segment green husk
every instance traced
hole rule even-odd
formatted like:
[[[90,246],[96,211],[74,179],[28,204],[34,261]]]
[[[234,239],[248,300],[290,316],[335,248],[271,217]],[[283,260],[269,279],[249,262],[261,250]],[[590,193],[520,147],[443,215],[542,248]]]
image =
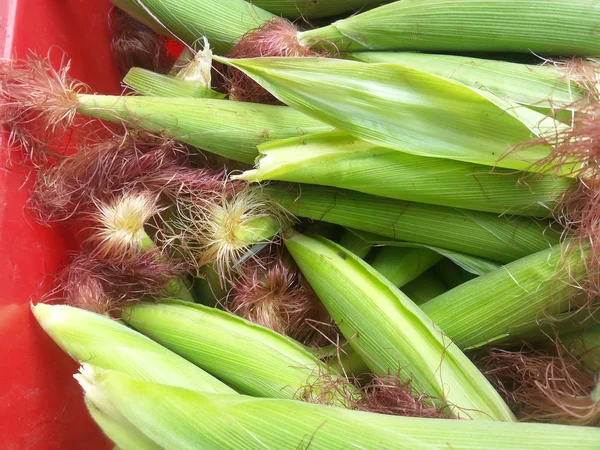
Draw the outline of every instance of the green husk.
[[[215,51],[222,54],[226,53],[243,35],[267,21],[275,17],[273,14],[242,0],[110,0],[118,7],[153,29],[160,34],[165,34],[165,30],[192,46],[204,37],[208,38]]]
[[[351,345],[346,345],[339,349],[336,348],[335,353],[326,360],[331,370],[356,378],[369,373],[369,369],[368,367],[359,354]]]
[[[551,142],[557,141],[557,133],[567,130],[567,126],[530,108],[515,104],[479,89],[469,87],[448,79],[410,68],[392,64],[375,64],[328,58],[275,58],[231,59],[214,57],[220,61],[243,71],[277,98],[288,105],[340,129],[363,141],[379,146],[407,153],[431,157],[444,158],[509,169],[539,171],[555,169],[561,174],[570,175],[574,168],[571,164],[543,167],[537,164],[551,153],[550,145],[534,144],[515,150],[515,146],[541,137]]]
[[[546,113],[560,109],[572,109],[575,102],[584,98],[584,93],[574,82],[570,82],[566,67],[561,68],[553,65],[539,66],[453,55],[429,54],[405,52],[356,52],[350,56],[364,62],[397,64],[451,79],[471,87],[483,90],[512,102],[544,109]]]
[[[597,448],[600,437],[600,428],[524,423],[509,423],[486,421],[459,421],[388,416],[287,400],[267,399],[202,394],[175,388],[142,382],[115,372],[96,373],[93,381],[98,390],[133,423],[164,448],[181,450],[212,449],[228,449],[235,450],[309,448],[313,450],[337,450],[356,448],[373,450],[388,449],[424,450],[441,449],[467,450],[476,448],[482,450],[537,450],[541,448],[548,450],[585,450]]]
[[[80,309],[64,305],[49,305],[40,303],[31,307],[32,311],[41,326],[60,347],[74,359],[80,361],[92,362],[98,367],[120,371],[144,380],[209,392],[234,394],[235,391],[220,381],[169,350],[159,345],[143,335],[110,318]]]
[[[157,304],[143,303],[124,309],[122,315],[124,322],[239,390],[250,395],[277,398],[298,398],[306,400],[323,395],[323,401],[338,405],[345,405],[349,399],[340,392],[328,392],[327,387],[317,383],[321,377],[328,378],[327,382],[343,381],[337,373],[331,371],[320,361],[299,344],[275,332],[223,311],[201,305],[175,301],[164,301]],[[346,393],[352,393],[353,387],[348,384]]]
[[[194,289],[196,297],[206,306],[213,307],[224,304],[222,303],[226,298],[230,287],[224,285],[222,280],[220,278],[216,264],[209,264],[202,267],[200,275],[203,277],[194,280]]]
[[[341,236],[338,242],[340,245],[360,258],[363,259],[369,254],[373,247],[372,245],[367,242],[358,234],[352,230],[345,230]]]
[[[419,277],[402,287],[402,292],[406,295],[417,305],[421,305],[434,298],[445,293],[448,289],[444,283],[430,270],[419,276]]]
[[[431,250],[424,248],[402,248],[389,246],[381,249],[375,256],[370,264],[372,268],[378,272],[394,285],[399,288],[414,280],[442,259],[441,255]]]
[[[510,262],[549,247],[559,241],[558,234],[548,229],[544,222],[515,217],[499,217],[492,214],[383,198],[339,189],[306,185],[270,185],[263,188],[263,193],[279,203],[294,215],[329,222],[395,239],[421,244],[472,255],[498,262]]]
[[[79,103],[77,110],[81,114],[118,123],[125,121],[131,126],[155,132],[160,132],[175,139],[234,160],[252,164],[258,154],[256,146],[267,141],[287,138],[304,134],[331,132],[332,127],[287,107],[236,102],[225,100],[161,97],[85,95],[81,94],[77,96]]]
[[[252,0],[252,4],[278,15],[292,19],[300,18],[309,19],[319,19],[336,16],[355,10],[379,5],[391,1],[389,0],[309,0]]]
[[[334,23],[327,27],[299,33],[299,41],[305,44],[312,44],[321,39],[329,39],[340,48],[382,50],[416,50],[432,52],[518,52],[548,55],[600,56],[600,44],[597,38],[597,28],[600,21],[600,4],[594,0],[488,0],[484,4],[479,0],[401,0]]]
[[[173,298],[194,303],[196,300],[193,294],[184,279],[179,277],[171,280],[166,290],[166,295]],[[154,242],[142,227],[139,232],[141,236],[141,243],[142,241],[141,250],[144,251],[148,251],[157,250],[158,248]]]
[[[235,178],[253,181],[275,180],[332,186],[397,199],[490,212],[545,217],[549,214],[563,194],[573,182],[569,179],[525,174],[510,170],[496,169],[492,171],[490,167],[459,161],[414,155],[380,147],[360,141],[345,133],[330,133],[270,142],[259,146],[260,155],[256,169],[247,171]]]
[[[481,373],[469,360],[409,298],[367,264],[337,244],[322,237],[310,237],[295,232],[285,238],[286,247],[351,346],[355,349],[374,374],[381,376],[392,374],[410,383],[415,395],[425,394],[431,396],[439,402],[452,405],[446,409],[458,417],[470,419],[512,421],[514,417],[508,407]]]
[[[415,243],[398,241],[371,233],[353,229],[352,232],[369,244],[376,246],[394,247],[399,248],[429,250],[451,261],[467,272],[478,276],[495,270],[501,267],[499,263],[471,255],[451,251],[437,247]]]
[[[451,260],[445,259],[440,262],[437,266],[433,268],[437,276],[451,289],[475,278],[482,274],[475,274],[464,269]]]
[[[590,372],[595,374],[600,372],[600,325],[596,323],[584,329],[560,337],[561,341],[573,356],[577,357]]]
[[[561,244],[528,256],[506,265],[499,269],[464,283],[422,305],[422,310],[450,337],[463,349],[467,349],[509,341],[518,342],[521,336],[538,331],[542,323],[551,321],[561,313],[568,311],[572,304],[577,304],[577,296],[584,294],[576,282],[583,283],[587,274],[583,263],[584,255],[576,248],[568,252]]]
[[[426,249],[438,254],[442,257],[448,259],[470,274],[479,275],[493,271],[501,267],[499,263],[471,255],[451,251],[436,247],[408,242],[397,241],[392,239],[387,239],[381,236],[370,233],[352,230],[357,234],[363,238],[367,242],[374,245],[392,247],[420,249]]]
[[[225,95],[206,88],[199,84],[190,82],[170,76],[159,74],[145,69],[134,67],[127,74],[122,81],[137,93],[145,96],[164,97],[182,97],[223,99]]]
[[[114,417],[95,406],[93,402],[86,396],[85,401],[87,409],[93,419],[107,436],[122,450],[163,450],[163,448],[157,444],[132,425],[121,413]]]

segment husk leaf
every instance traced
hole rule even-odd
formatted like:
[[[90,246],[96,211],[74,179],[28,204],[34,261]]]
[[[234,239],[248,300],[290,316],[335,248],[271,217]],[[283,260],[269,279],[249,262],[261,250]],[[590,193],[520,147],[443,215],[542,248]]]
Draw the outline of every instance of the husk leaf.
[[[209,395],[139,381],[118,373],[104,373],[97,382],[106,394],[132,423],[145,432],[165,448],[190,449],[274,449],[304,448],[330,450],[340,450],[352,447],[375,450],[380,448],[415,450],[452,448],[458,450],[477,448],[483,450],[539,449],[560,450],[567,448],[578,450],[595,449],[600,438],[600,429],[580,427],[540,424],[520,424],[486,421],[458,421],[390,416],[285,400],[252,398],[244,396]]]
[[[416,395],[425,394],[445,402],[451,412],[458,417],[468,419],[511,421],[515,418],[493,387],[470,361],[408,297],[366,263],[340,246],[324,238],[293,233],[285,238],[286,247],[338,326],[345,337],[375,375],[383,376],[393,374],[410,383]]]

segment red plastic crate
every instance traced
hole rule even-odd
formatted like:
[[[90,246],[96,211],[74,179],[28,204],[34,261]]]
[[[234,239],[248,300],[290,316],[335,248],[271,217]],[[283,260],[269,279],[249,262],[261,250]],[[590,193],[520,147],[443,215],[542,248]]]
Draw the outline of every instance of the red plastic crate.
[[[0,154],[0,423],[3,450],[106,449],[113,447],[89,417],[83,403],[81,389],[72,377],[78,367],[45,334],[37,324],[29,310],[30,301],[35,302],[53,286],[53,275],[64,261],[69,242],[68,236],[59,228],[46,228],[35,223],[24,209],[32,182],[25,182],[26,172],[7,168],[4,150]],[[46,55],[50,49],[58,56],[62,49],[72,60],[72,75],[89,85],[94,91],[111,94],[120,93],[119,78],[110,54],[108,17],[111,6],[109,0],[0,0],[0,55],[4,58],[24,57],[30,49],[41,55]]]

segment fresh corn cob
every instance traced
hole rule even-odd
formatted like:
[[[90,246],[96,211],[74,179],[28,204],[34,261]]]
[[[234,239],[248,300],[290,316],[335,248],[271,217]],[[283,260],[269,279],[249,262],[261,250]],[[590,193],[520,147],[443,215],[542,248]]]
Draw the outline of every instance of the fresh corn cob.
[[[181,39],[191,46],[204,37],[208,38],[213,48],[220,53],[227,52],[245,33],[276,16],[243,0],[185,0],[111,0],[115,5],[128,13],[160,34],[168,33]]]
[[[311,237],[295,233],[289,235],[285,240],[286,247],[344,335],[374,374],[381,376],[393,374],[410,383],[416,393],[429,395],[452,406],[448,409],[457,417],[484,420],[510,421],[514,419],[509,409],[486,379],[459,349],[441,333],[434,323],[423,314],[416,305],[370,266],[340,246],[324,238]]]
[[[600,56],[600,45],[597,39],[597,26],[600,19],[600,5],[594,0],[489,0],[483,3],[479,0],[401,0],[334,23],[329,26],[299,33],[298,40],[305,45],[314,44],[325,39],[331,41],[340,48],[382,50],[405,50],[471,52],[515,52],[557,55]]]
[[[327,383],[344,383],[342,378],[335,372],[330,372],[326,366],[299,344],[266,328],[254,324],[231,314],[201,305],[175,301],[165,301],[158,304],[142,303],[123,310],[122,318],[126,323],[241,391],[250,395],[279,398],[298,398],[309,400],[313,396],[325,402],[340,405],[346,405],[355,388],[348,383],[343,393],[339,391],[328,391],[327,385],[320,385],[320,379],[325,379]]]
[[[33,56],[25,61],[5,61],[0,67],[3,83],[0,90],[2,122],[11,128],[13,141],[38,148],[41,143],[45,146],[57,139],[71,127],[78,113],[162,134],[232,159],[252,164],[258,153],[256,147],[260,143],[305,134],[331,132],[332,127],[289,108],[269,105],[262,105],[203,98],[120,96],[106,96],[81,93],[85,90],[81,83],[68,77],[68,64],[57,70],[53,68],[47,60]]]
[[[115,408],[141,431],[164,448],[175,449],[274,449],[303,448],[333,450],[352,448],[373,449],[448,449],[464,450],[476,448],[482,450],[536,450],[542,448],[549,450],[562,450],[566,448],[577,450],[596,449],[600,440],[600,429],[588,427],[482,421],[459,421],[388,416],[287,400],[253,398],[244,396],[211,395],[140,381],[119,373],[87,369],[77,376],[85,390],[92,387],[97,393],[98,402]]]
[[[422,310],[449,336],[463,349],[470,349],[492,343],[518,340],[521,335],[538,330],[541,322],[550,321],[559,314],[569,310],[572,304],[577,304],[577,297],[583,293],[581,287],[588,275],[584,269],[583,262],[584,257],[577,249],[567,252],[563,259],[564,249],[560,244],[508,264],[497,270],[468,281],[420,306]]]
[[[42,327],[63,350],[76,360],[92,362],[99,367],[123,372],[140,379],[197,390],[204,390],[209,392],[234,394],[235,391],[220,381],[179,356],[139,333],[118,322],[94,313],[64,305],[49,305],[40,303],[31,307],[34,315]]]
[[[481,165],[439,158],[426,157],[395,151],[359,141],[345,133],[330,133],[271,142],[259,146],[260,154],[256,169],[247,171],[234,178],[255,181],[275,180],[332,186],[397,199],[490,212],[547,217],[566,190],[573,184],[572,180],[547,176],[527,176],[513,170],[494,169]]]
[[[182,98],[146,97],[117,97],[82,94],[78,96],[78,113],[115,122],[132,121],[133,125],[150,131],[161,132],[178,140],[205,150],[236,160],[252,164],[258,153],[256,146],[266,141],[294,136],[304,133],[327,132],[333,128],[287,107],[266,105],[248,104],[223,100]]]
[[[568,130],[567,126],[527,107],[518,105],[482,90],[469,87],[454,81],[418,70],[393,64],[370,64],[361,62],[323,58],[274,58],[228,59],[214,57],[221,62],[241,70],[284,103],[369,143],[407,153],[424,156],[451,159],[509,169],[538,171],[556,169],[559,173],[569,174],[578,166],[565,163],[560,168],[535,165],[551,154],[551,145],[531,145],[515,151],[515,147],[534,138],[544,139],[551,143],[557,140],[557,134]]]
[[[546,227],[545,223],[523,218],[498,217],[492,214],[388,199],[345,190],[306,185],[271,185],[263,188],[263,193],[280,204],[294,215],[329,222],[395,239],[437,247],[500,262],[509,262],[542,250],[558,242],[558,235]]]

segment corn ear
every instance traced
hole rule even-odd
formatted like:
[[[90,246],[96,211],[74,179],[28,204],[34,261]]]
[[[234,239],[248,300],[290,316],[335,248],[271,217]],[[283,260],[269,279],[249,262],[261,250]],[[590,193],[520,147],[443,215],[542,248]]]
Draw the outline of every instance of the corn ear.
[[[548,229],[544,222],[521,218],[498,217],[492,214],[383,198],[345,190],[307,185],[270,185],[263,188],[263,193],[279,203],[294,215],[329,222],[395,239],[437,247],[500,262],[509,262],[542,250],[558,242],[559,238],[558,234]]]
[[[254,182],[272,180],[324,185],[353,190],[369,194],[404,200],[490,212],[544,217],[549,215],[556,202],[572,183],[569,179],[546,176],[526,176],[513,170],[499,169],[492,170],[486,166],[452,160],[419,156],[380,147],[360,141],[344,133],[329,133],[271,142],[259,146],[260,155],[255,169],[247,171],[235,178]]]
[[[424,273],[414,280],[402,287],[402,292],[406,295],[417,305],[421,305],[434,298],[445,293],[448,289],[438,276],[437,276],[431,270]]]
[[[313,450],[338,450],[354,448],[374,450],[383,448],[413,450],[449,449],[464,450],[476,448],[482,450],[537,450],[541,448],[549,450],[562,450],[566,448],[577,450],[595,449],[600,438],[599,428],[526,423],[510,423],[487,421],[459,421],[415,418],[383,415],[279,399],[265,399],[242,396],[211,395],[140,381],[116,372],[97,373],[94,381],[98,388],[127,418],[164,448],[185,450],[206,449],[270,449],[309,448]]]
[[[489,0],[483,3],[479,0],[401,0],[336,22],[325,28],[310,30],[300,34],[299,39],[305,43],[317,42],[321,37],[341,35],[345,38],[340,41],[351,48],[363,47],[373,50],[416,50],[432,52],[472,52],[515,52],[557,55],[600,56],[600,44],[597,38],[597,27],[600,22],[600,5],[594,0]]]
[[[203,390],[211,392],[235,394],[234,390],[215,378],[169,350],[159,345],[145,336],[110,318],[80,309],[64,305],[49,305],[40,303],[31,307],[32,311],[40,325],[59,346],[75,360],[93,362],[97,367],[121,371],[140,379],[192,389]]]
[[[456,345],[447,339],[427,316],[407,297],[381,275],[364,262],[338,245],[324,238],[292,233],[285,240],[286,247],[344,335],[374,374],[382,376],[393,374],[410,383],[416,395],[423,393],[453,406],[451,412],[459,417],[472,419],[510,421],[515,420],[508,407],[485,378]]]
[[[247,32],[259,26],[266,21],[276,16],[242,0],[110,0],[118,7],[163,35],[165,30],[192,46],[204,37],[208,38],[213,48],[219,53],[225,53]]]
[[[141,95],[159,97],[181,97],[222,99],[226,96],[195,83],[190,82],[170,76],[160,74],[145,69],[134,67],[127,74],[122,81],[137,93]]]
[[[570,306],[582,292],[576,282],[583,283],[587,275],[584,269],[582,254],[576,249],[567,252],[563,258],[563,246],[557,245],[508,264],[499,269],[464,283],[422,305],[422,310],[449,336],[464,349],[479,347],[487,344],[508,341],[516,341],[524,334],[539,330],[540,323],[551,321],[558,314],[569,310]]]
[[[436,264],[442,259],[441,255],[427,248],[401,248],[390,246],[381,249],[370,263],[371,267],[378,272],[394,285],[399,288],[412,281]]]
[[[454,80],[468,86],[486,91],[515,103],[544,109],[548,113],[558,109],[572,109],[574,103],[584,98],[584,93],[574,82],[570,82],[567,70],[551,65],[541,66],[453,55],[429,54],[405,52],[356,52],[350,56],[364,62],[397,64]]]
[[[210,152],[238,161],[253,164],[258,153],[256,146],[267,141],[301,135],[331,131],[332,127],[287,107],[246,103],[212,99],[175,98],[157,97],[84,95],[78,95],[79,103],[78,112],[85,115],[119,123],[126,121],[132,126],[162,133],[175,139]]]
[[[515,104],[482,90],[466,86],[451,80],[414,69],[392,64],[374,64],[329,58],[275,58],[231,59],[214,57],[220,61],[241,70],[286,104],[342,130],[365,142],[403,152],[424,156],[460,160],[472,163],[510,169],[539,171],[545,169],[535,164],[550,154],[551,146],[535,145],[515,151],[514,147],[535,137],[543,137],[551,141],[556,139],[556,133],[567,129],[566,125],[529,108]],[[574,168],[566,163],[560,173],[568,174]]]
[[[88,411],[94,420],[106,435],[116,444],[118,449],[127,450],[162,450],[164,449],[149,438],[136,428],[120,413],[116,418],[100,409],[86,396],[85,401]]]
[[[270,330],[223,311],[201,305],[175,301],[165,301],[157,304],[143,303],[125,309],[122,315],[124,321],[139,331],[243,392],[256,396],[279,398],[303,398],[305,388],[309,390],[314,383],[314,390],[308,393],[317,396],[328,393],[319,390],[322,386],[318,385],[319,378],[329,376],[329,381],[341,379],[336,373],[331,373],[324,364],[297,343]],[[335,404],[346,404],[347,398],[335,392],[330,400]],[[348,384],[348,391],[352,393],[353,387]]]

